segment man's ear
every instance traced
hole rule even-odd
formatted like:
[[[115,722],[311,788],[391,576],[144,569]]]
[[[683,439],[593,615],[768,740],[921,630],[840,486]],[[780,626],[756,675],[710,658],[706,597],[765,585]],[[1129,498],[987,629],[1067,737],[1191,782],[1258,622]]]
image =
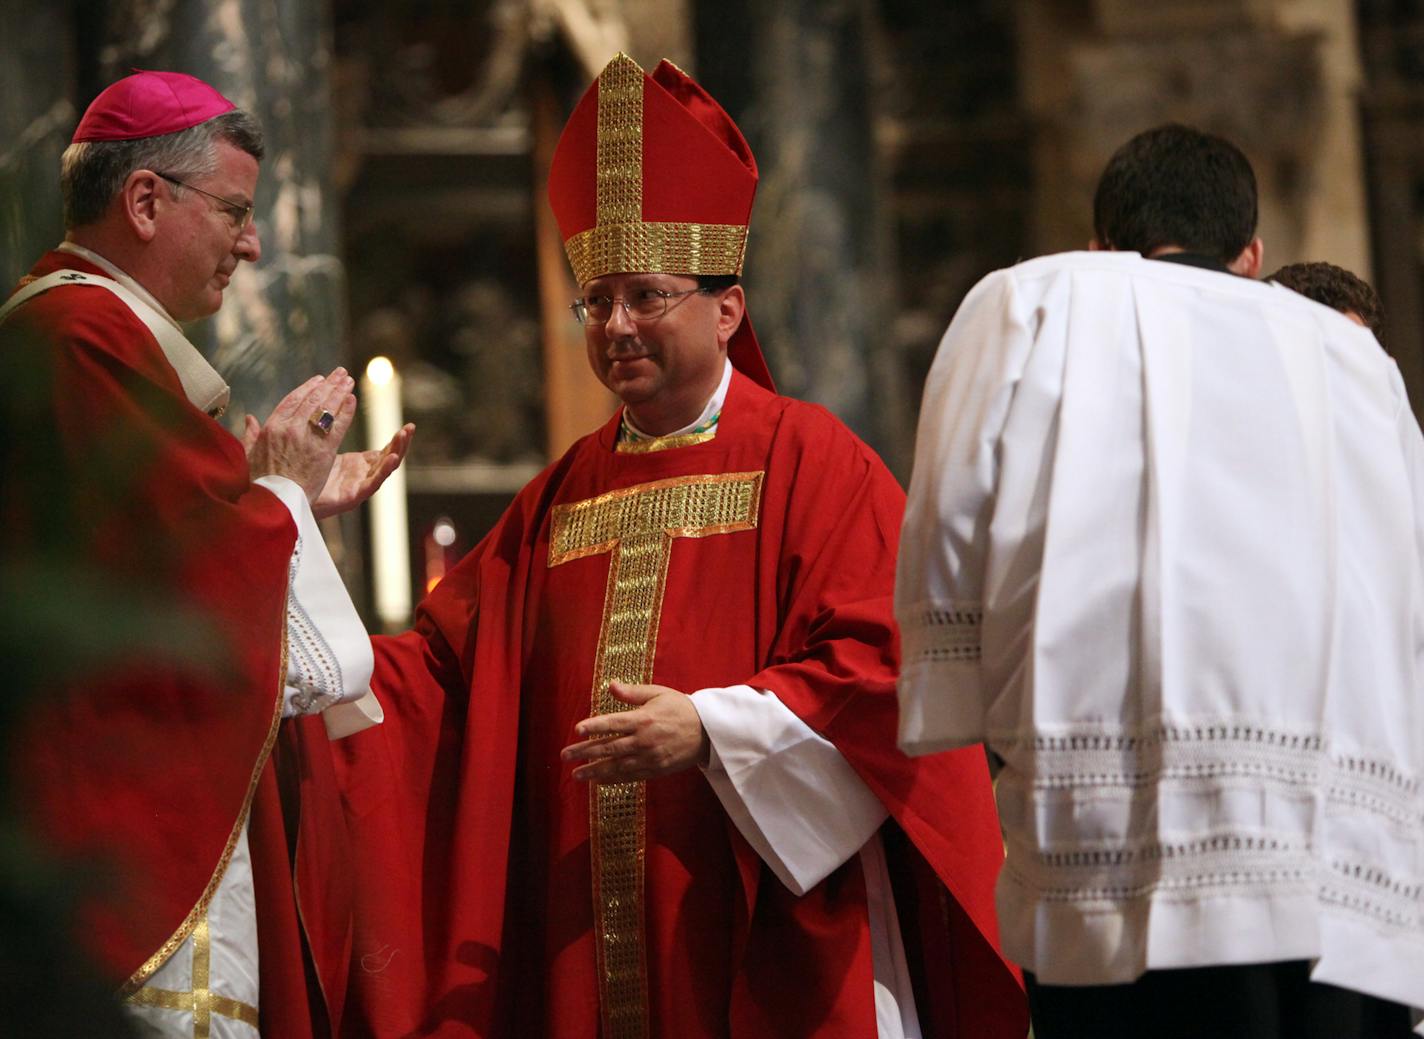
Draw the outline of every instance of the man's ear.
[[[1088,251],[1110,251],[1106,246],[1102,244],[1098,238],[1095,236],[1090,239],[1087,245]]]
[[[719,344],[725,347],[737,330],[742,322],[745,310],[745,295],[741,285],[737,284],[726,289],[717,300],[718,310],[717,333]]]
[[[1235,274],[1254,280],[1259,278],[1263,266],[1264,248],[1261,238],[1255,237],[1234,260],[1227,264],[1228,270]]]
[[[125,222],[140,241],[150,242],[157,233],[156,225],[157,213],[165,201],[159,197],[159,177],[152,171],[141,169],[133,172],[127,177],[121,189],[117,202]]]

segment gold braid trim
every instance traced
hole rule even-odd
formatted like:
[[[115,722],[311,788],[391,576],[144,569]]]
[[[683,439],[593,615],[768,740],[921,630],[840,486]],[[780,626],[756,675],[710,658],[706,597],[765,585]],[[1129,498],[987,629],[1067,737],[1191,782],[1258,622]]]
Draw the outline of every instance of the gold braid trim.
[[[132,995],[125,1001],[128,1005],[182,1011],[192,1011],[193,1015],[193,1039],[210,1039],[213,1014],[242,1022],[257,1030],[261,1026],[257,1007],[213,992],[211,988],[211,946],[208,920],[204,918],[193,930],[191,991],[183,992],[145,987]]]
[[[624,488],[553,509],[548,567],[609,552],[608,576],[594,670],[591,707],[595,716],[631,709],[609,693],[609,682],[645,683],[651,681],[672,542],[679,537],[704,537],[754,529],[758,523],[763,471],[677,477]],[[649,1034],[647,961],[644,931],[645,786],[643,782],[590,784],[590,839],[596,957],[603,1039],[645,1039]]]
[[[162,964],[170,958],[200,923],[204,924],[211,901],[229,864],[248,817],[257,785],[275,742],[283,708],[288,652],[286,614],[284,607],[281,622],[281,650],[276,701],[267,737],[254,765],[243,802],[224,849],[208,882],[198,901],[179,927],[162,945],[117,991],[118,998],[125,999],[140,989]]]
[[[635,454],[652,453],[711,442],[716,436],[716,430],[711,430],[698,433],[691,433],[674,436],[654,437],[638,440],[619,440],[614,447],[617,453]]]
[[[566,253],[578,284],[612,273],[647,272],[692,275],[741,275],[749,228],[741,225],[633,221],[615,224],[600,224],[572,236],[565,241]]]
[[[643,156],[643,71],[628,55],[618,54],[599,75],[596,170],[596,225],[603,226],[637,222],[642,218]]]

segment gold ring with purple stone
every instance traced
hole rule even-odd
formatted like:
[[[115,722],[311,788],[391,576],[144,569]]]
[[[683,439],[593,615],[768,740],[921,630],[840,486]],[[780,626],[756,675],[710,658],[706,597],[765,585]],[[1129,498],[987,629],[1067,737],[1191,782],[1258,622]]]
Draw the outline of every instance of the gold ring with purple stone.
[[[316,432],[323,436],[328,435],[334,425],[335,415],[329,411],[324,409],[310,416],[309,423]]]

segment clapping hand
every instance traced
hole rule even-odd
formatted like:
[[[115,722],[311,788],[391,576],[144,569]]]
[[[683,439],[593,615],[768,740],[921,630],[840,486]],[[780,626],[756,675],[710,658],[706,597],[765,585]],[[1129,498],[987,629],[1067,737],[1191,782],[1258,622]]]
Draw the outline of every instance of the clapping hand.
[[[318,497],[312,504],[313,513],[318,519],[344,512],[356,507],[370,497],[401,464],[407,453],[415,428],[414,424],[408,423],[398,430],[384,448],[337,454],[326,482]]]
[[[384,448],[337,454],[337,449],[354,420],[356,400],[351,392],[356,381],[340,366],[328,376],[315,376],[285,396],[264,425],[249,414],[242,440],[253,477],[272,474],[290,477],[304,489],[317,519],[349,511],[371,496],[405,459],[415,427],[407,423]]]
[[[315,376],[291,391],[277,406],[265,424],[248,415],[242,441],[248,457],[250,470],[253,479],[266,475],[279,475],[291,479],[303,488],[309,501],[316,502],[331,473],[337,449],[354,419],[356,402],[353,393],[354,379],[339,366],[328,376]]]

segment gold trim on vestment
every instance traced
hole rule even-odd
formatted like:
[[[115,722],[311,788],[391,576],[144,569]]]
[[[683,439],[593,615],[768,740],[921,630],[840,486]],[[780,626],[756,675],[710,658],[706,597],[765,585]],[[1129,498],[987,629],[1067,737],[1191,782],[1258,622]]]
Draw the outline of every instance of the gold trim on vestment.
[[[651,682],[661,612],[673,539],[681,537],[702,537],[753,529],[758,523],[763,471],[676,477],[616,490],[584,501],[553,508],[548,565],[552,567],[595,554],[611,553],[595,665],[591,703],[594,716],[632,709],[609,694],[610,681],[640,684]],[[644,927],[645,783],[592,784],[590,792],[590,839],[597,967],[603,1039],[642,1039],[649,1034],[646,954]]]
[[[689,275],[741,275],[748,230],[744,225],[707,224],[687,222],[651,222],[643,220],[644,71],[632,58],[620,53],[610,61],[599,76],[596,139],[596,225],[569,237],[563,244],[578,285],[604,275],[622,272],[656,272]]]
[[[600,226],[636,223],[642,219],[643,159],[643,105],[644,73],[640,66],[625,54],[618,54],[599,75],[596,146],[596,224]]]
[[[677,538],[706,536],[756,527],[763,471],[675,477],[615,490],[581,502],[556,506],[553,510],[548,564],[551,568],[575,559],[611,551],[621,538],[664,533]],[[715,518],[729,514],[751,518],[721,521]]]
[[[601,224],[573,235],[564,242],[565,250],[579,285],[606,274],[624,272],[656,272],[689,275],[741,275],[748,235],[747,226],[674,222],[647,222],[639,220],[620,224]]]
[[[637,440],[620,439],[615,445],[615,452],[631,454],[645,454],[706,443],[715,439],[716,429],[702,432],[660,437],[649,437]]]
[[[253,768],[243,802],[224,849],[206,886],[195,906],[173,934],[117,991],[118,998],[124,999],[140,989],[147,981],[177,950],[200,923],[205,927],[209,906],[224,875],[246,824],[260,776],[275,743],[283,707],[287,668],[287,636],[286,613],[284,608],[281,620],[280,640],[281,648],[276,702],[267,736]]]
[[[181,1011],[193,1011],[193,1039],[210,1039],[211,1019],[214,1014],[247,1024],[256,1029],[260,1028],[258,1008],[234,999],[218,995],[211,991],[211,951],[209,925],[206,916],[192,930],[193,943],[191,977],[191,990],[186,992],[144,987],[124,1000],[129,1005]]]

